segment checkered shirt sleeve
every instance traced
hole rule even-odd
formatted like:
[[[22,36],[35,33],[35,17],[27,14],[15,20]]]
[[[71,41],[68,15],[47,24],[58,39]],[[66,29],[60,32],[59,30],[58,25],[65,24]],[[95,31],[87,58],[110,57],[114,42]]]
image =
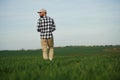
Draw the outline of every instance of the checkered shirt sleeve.
[[[40,32],[40,35],[42,39],[48,39],[53,37],[53,36],[52,32],[56,30],[54,20],[51,18],[47,16],[44,17],[39,19],[38,18],[38,22],[37,25],[38,23],[37,27],[37,31]]]

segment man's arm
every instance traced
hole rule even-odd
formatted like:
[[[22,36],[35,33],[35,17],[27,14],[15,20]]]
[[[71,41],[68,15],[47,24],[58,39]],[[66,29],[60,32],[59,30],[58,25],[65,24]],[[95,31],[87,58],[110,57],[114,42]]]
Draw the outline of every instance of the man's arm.
[[[37,27],[37,32],[41,32],[40,25],[41,27],[40,21],[38,18]]]
[[[56,30],[56,26],[53,19],[52,20],[52,32]]]

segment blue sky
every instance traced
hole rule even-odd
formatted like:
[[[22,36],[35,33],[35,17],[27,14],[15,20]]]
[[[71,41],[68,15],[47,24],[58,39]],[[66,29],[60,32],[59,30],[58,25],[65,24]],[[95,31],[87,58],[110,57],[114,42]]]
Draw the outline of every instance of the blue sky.
[[[21,48],[28,49],[36,49],[41,48],[40,43],[40,33],[36,32],[37,19],[39,18],[37,11],[38,11],[42,8],[46,9],[49,13],[47,15],[53,18],[55,22],[57,30],[54,33],[55,46],[79,45],[120,45],[120,0],[0,0],[0,50],[10,50],[23,49]]]

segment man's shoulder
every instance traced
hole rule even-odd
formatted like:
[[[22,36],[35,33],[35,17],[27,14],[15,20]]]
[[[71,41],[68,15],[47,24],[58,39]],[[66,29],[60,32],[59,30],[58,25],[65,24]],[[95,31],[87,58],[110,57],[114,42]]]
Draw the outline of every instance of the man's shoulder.
[[[48,16],[45,17],[48,19],[52,19],[52,20],[54,19]]]
[[[40,21],[42,19],[40,18],[37,20]]]
[[[40,21],[45,20],[49,20],[53,21],[53,18],[49,17],[50,16],[46,16],[42,18],[37,19]]]

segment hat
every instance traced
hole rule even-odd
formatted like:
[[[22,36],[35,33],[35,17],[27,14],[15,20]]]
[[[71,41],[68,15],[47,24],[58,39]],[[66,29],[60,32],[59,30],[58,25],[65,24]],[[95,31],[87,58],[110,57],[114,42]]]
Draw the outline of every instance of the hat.
[[[44,12],[48,12],[44,9],[42,9],[38,12],[36,13]]]

